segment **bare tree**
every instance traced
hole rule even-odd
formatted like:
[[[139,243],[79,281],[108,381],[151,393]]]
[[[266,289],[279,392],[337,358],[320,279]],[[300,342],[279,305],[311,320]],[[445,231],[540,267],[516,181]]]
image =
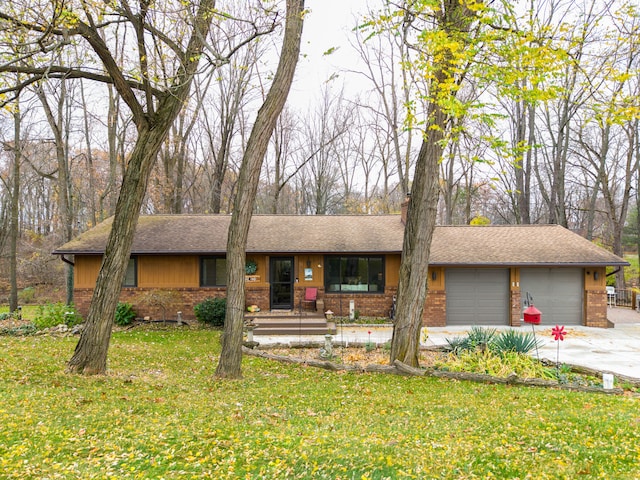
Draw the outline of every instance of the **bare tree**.
[[[246,244],[263,161],[277,120],[283,109],[292,83],[299,55],[303,23],[304,0],[286,0],[286,18],[284,36],[277,70],[268,93],[258,113],[247,144],[240,171],[233,212],[228,234],[227,251],[227,306],[224,330],[222,337],[222,350],[216,370],[216,376],[223,378],[237,378],[241,376],[242,345],[242,336],[245,306],[244,274],[245,270]]]
[[[152,10],[147,2],[141,2],[133,8],[125,1],[94,6],[83,2],[72,10],[55,1],[48,12],[25,11],[20,4],[13,1],[5,2],[0,12],[0,20],[5,31],[30,38],[29,60],[34,63],[25,67],[10,61],[0,67],[0,72],[15,72],[28,75],[27,79],[11,91],[16,92],[42,78],[86,78],[112,84],[130,111],[137,133],[136,143],[129,157],[115,211],[114,219],[84,329],[67,369],[72,372],[95,374],[104,372],[114,314],[147,184],[158,152],[171,126],[186,102],[193,78],[197,73],[203,55],[216,65],[226,64],[233,53],[254,38],[272,30],[274,24],[269,20],[262,28],[257,22],[247,22],[247,35],[231,48],[222,52],[206,49],[206,43],[216,12],[215,0],[203,0],[196,5],[180,5],[170,13],[169,5],[154,5]],[[51,58],[42,58],[47,64],[38,63],[42,50],[53,52],[68,45],[70,37],[84,42],[104,69],[104,74],[80,67],[51,64]],[[119,64],[111,41],[116,24],[125,25],[134,33],[137,78],[129,77],[126,72],[134,65]]]

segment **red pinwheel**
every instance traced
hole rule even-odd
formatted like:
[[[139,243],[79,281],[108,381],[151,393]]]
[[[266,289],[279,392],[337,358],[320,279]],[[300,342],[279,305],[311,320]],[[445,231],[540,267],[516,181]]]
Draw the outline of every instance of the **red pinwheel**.
[[[552,335],[554,336],[554,340],[559,341],[557,340],[564,341],[564,336],[568,333],[564,330],[564,326],[560,326],[556,325],[552,330]]]

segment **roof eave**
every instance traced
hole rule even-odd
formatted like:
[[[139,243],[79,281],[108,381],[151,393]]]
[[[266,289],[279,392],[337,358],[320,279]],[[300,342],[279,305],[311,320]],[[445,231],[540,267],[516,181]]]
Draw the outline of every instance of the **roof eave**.
[[[466,267],[470,266],[483,267],[595,267],[618,266],[630,266],[630,262],[617,262],[613,261],[607,262],[470,262],[466,263],[454,262],[443,262],[431,261],[429,266],[448,267]]]

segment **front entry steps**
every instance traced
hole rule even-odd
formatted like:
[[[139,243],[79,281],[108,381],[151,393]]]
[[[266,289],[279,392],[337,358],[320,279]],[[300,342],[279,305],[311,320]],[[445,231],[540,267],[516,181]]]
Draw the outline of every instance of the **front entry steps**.
[[[269,312],[259,312],[245,315],[245,323],[251,323],[255,326],[253,330],[253,335],[316,335],[335,334],[336,330],[335,323],[327,321],[322,313],[314,312],[280,311],[273,311]]]

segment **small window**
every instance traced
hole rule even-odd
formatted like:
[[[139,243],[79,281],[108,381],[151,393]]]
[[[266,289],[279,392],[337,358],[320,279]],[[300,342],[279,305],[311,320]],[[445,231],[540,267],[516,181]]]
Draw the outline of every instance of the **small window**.
[[[226,257],[202,257],[200,268],[201,273],[200,280],[200,285],[203,287],[222,286],[226,286]]]
[[[123,283],[123,287],[137,287],[137,258],[132,256],[129,260],[125,276]]]
[[[384,293],[384,278],[383,257],[353,256],[328,256],[325,260],[325,288],[327,292],[371,293],[376,292]]]

